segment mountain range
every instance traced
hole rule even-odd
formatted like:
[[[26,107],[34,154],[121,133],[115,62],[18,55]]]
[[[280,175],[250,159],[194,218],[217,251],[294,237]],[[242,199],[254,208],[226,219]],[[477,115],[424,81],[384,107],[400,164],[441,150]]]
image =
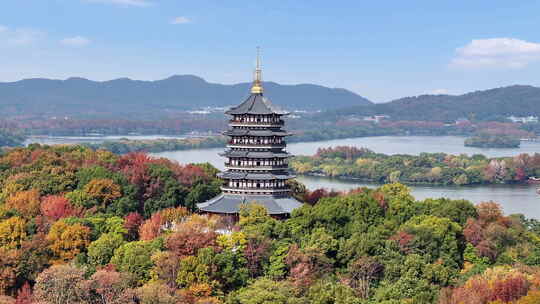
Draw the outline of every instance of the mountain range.
[[[249,93],[250,83],[242,83],[229,85],[210,83],[199,77],[191,75],[177,75],[162,80],[150,81],[133,80],[124,78],[101,82],[80,78],[71,78],[64,80],[40,79],[40,78],[0,83],[0,112],[5,117],[50,117],[101,118],[154,119],[166,116],[173,116],[183,111],[200,109],[206,107],[225,107],[239,104]],[[461,118],[468,118],[484,120],[499,120],[510,115],[523,116],[533,115],[540,116],[540,87],[517,85],[473,92],[461,95],[424,95],[402,98],[384,103],[374,103],[363,97],[346,89],[332,88],[311,84],[285,85],[272,82],[264,82],[265,94],[272,102],[289,110],[322,110],[325,117],[354,115],[366,115],[385,114],[400,120],[451,121]]]
[[[191,75],[177,75],[162,80],[152,81],[141,81],[124,78],[101,82],[80,78],[71,78],[64,80],[38,79],[30,79],[0,84],[0,112],[11,116],[24,115],[98,117],[108,116],[139,117],[158,116],[179,111],[199,109],[205,107],[223,107],[239,104],[249,93],[250,83],[244,83],[229,85],[210,83],[199,77]],[[291,110],[323,110],[373,104],[369,100],[345,89],[331,88],[311,84],[283,85],[267,81],[264,85],[265,95],[276,104]]]
[[[526,85],[515,85],[474,92],[461,95],[424,95],[401,98],[390,102],[351,107],[328,111],[329,115],[366,115],[385,114],[394,119],[401,120],[444,121],[450,122],[460,118],[484,120],[500,120],[509,116],[527,116],[531,115],[540,117],[540,88]]]

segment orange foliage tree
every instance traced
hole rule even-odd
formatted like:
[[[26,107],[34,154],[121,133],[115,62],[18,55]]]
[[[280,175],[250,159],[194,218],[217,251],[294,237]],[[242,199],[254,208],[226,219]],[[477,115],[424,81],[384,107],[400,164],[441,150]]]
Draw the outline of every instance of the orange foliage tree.
[[[456,304],[475,304],[502,303],[512,303],[524,296],[531,290],[536,290],[539,286],[540,274],[527,268],[520,269],[507,266],[499,266],[488,269],[482,274],[471,277],[461,286],[449,292],[445,290],[444,297],[439,298],[441,303]]]
[[[40,194],[38,190],[33,189],[31,190],[17,192],[8,197],[6,201],[6,207],[16,209],[22,214],[26,216],[31,217],[38,215],[40,210]]]
[[[95,199],[102,204],[102,207],[104,207],[120,197],[122,195],[120,186],[114,183],[114,181],[110,179],[93,179],[84,187],[84,191],[87,193],[90,198]]]
[[[68,224],[63,221],[57,221],[51,228],[47,236],[47,240],[51,242],[50,248],[60,261],[68,261],[74,258],[88,246],[90,242],[90,228],[89,228],[78,223],[71,225]]]

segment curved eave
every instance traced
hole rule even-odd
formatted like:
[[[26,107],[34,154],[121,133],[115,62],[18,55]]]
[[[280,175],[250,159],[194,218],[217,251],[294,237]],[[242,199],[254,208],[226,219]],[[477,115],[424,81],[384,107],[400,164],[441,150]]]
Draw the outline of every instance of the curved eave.
[[[255,203],[263,205],[267,210],[268,214],[273,215],[290,214],[294,210],[301,207],[302,203],[290,196],[276,197],[269,195],[245,195],[225,194],[221,194],[203,203],[197,204],[197,207],[202,211],[211,213],[230,214],[238,214],[242,206],[251,203]]]
[[[269,115],[273,114],[282,115],[287,115],[290,113],[283,110],[279,107],[274,105],[265,97],[260,93],[252,93],[243,103],[226,111],[225,114],[234,115],[252,114],[255,115]]]
[[[228,150],[226,151],[218,154],[221,156],[225,157],[244,158],[263,159],[268,158],[286,158],[291,157],[291,154],[290,154],[286,152],[280,152],[276,153],[272,152],[263,152],[241,151],[236,151]]]
[[[290,136],[293,134],[286,131],[282,131],[260,130],[244,130],[232,129],[234,130],[229,130],[222,132],[223,135],[230,136],[259,136],[263,137],[282,136]]]
[[[291,179],[296,177],[290,174],[284,174],[262,173],[237,172],[225,171],[227,172],[221,172],[217,174],[218,177],[223,179],[244,180],[244,179],[251,180],[286,180]]]

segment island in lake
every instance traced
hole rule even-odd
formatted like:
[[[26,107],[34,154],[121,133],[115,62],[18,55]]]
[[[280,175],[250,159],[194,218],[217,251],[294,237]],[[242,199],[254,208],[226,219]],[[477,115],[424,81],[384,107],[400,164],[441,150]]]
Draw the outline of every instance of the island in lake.
[[[464,145],[469,147],[490,148],[516,148],[520,146],[520,139],[517,137],[509,135],[505,135],[493,134],[482,133],[466,139]]]
[[[292,159],[290,165],[293,170],[298,174],[345,178],[377,183],[387,183],[400,182],[408,184],[447,185],[498,184],[524,183],[531,177],[540,176],[540,154],[521,154],[514,157],[490,158],[480,154],[469,156],[464,154],[460,155],[453,155],[442,153],[422,153],[418,155],[407,155],[403,154],[391,155],[381,154],[365,148],[359,148],[348,146],[337,146],[339,147],[320,148],[314,156],[298,156]]]

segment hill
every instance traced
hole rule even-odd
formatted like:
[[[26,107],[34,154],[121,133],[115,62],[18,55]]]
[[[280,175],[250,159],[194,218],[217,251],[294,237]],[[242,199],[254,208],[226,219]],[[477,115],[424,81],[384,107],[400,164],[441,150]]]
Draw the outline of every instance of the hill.
[[[390,115],[393,119],[406,120],[445,121],[454,121],[459,118],[472,118],[480,120],[499,120],[511,115],[520,116],[532,115],[540,116],[540,88],[531,86],[515,85],[506,87],[474,92],[461,95],[424,95],[413,97],[406,97],[386,103],[352,107],[330,112],[339,115],[357,114],[362,115],[385,114]]]
[[[64,80],[38,79],[29,79],[7,83],[0,83],[0,112],[10,116],[21,115],[56,116],[101,117],[149,117],[209,106],[220,107],[238,104],[248,95],[250,83],[244,83],[229,85],[210,83],[201,78],[190,75],[176,75],[163,80],[151,81],[142,81],[125,78],[99,82],[81,78],[71,78]],[[265,85],[268,97],[276,104],[291,110],[333,109],[337,108],[372,104],[369,100],[347,90],[331,88],[311,84],[283,85],[268,81]]]

